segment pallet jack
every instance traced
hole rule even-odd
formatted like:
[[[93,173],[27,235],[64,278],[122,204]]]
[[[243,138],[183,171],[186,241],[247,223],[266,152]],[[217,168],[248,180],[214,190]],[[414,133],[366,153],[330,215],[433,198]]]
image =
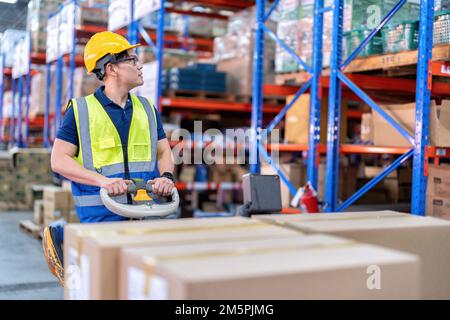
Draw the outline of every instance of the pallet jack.
[[[173,188],[170,197],[164,197],[156,196],[152,191],[152,185],[151,181],[146,182],[138,180],[134,180],[128,185],[127,194],[131,194],[132,204],[123,204],[116,201],[113,197],[109,196],[107,190],[103,188],[100,189],[100,196],[104,205],[112,212],[120,216],[128,218],[132,220],[141,220],[161,218],[165,218],[176,212],[179,206],[179,195],[177,189]],[[51,272],[59,281],[62,286],[64,286],[64,269],[63,240],[63,230],[65,222],[59,221],[43,229],[42,245],[46,261]]]

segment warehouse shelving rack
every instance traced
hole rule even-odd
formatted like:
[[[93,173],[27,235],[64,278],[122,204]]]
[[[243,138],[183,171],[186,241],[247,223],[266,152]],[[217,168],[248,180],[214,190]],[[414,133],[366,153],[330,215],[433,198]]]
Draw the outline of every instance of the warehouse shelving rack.
[[[413,137],[400,126],[361,89],[344,74],[344,69],[359,53],[381,29],[400,9],[406,2],[406,0],[400,0],[380,23],[343,63],[342,60],[343,16],[344,0],[335,0],[334,4],[332,56],[331,67],[329,101],[328,131],[325,202],[325,211],[330,212],[343,210],[413,155],[413,172],[412,199],[411,210],[414,215],[425,215],[426,180],[425,173],[425,149],[428,143],[428,134],[429,112],[431,93],[428,84],[428,77],[429,63],[432,57],[432,46],[434,14],[434,0],[421,0],[420,7],[420,19],[416,93],[416,121],[415,136]],[[337,190],[339,146],[339,129],[342,83],[344,83],[366,103],[378,113],[411,143],[415,146],[399,157],[395,161],[338,207]]]
[[[333,31],[332,62],[329,70],[323,70],[316,75],[320,79],[319,87],[329,90],[329,105],[327,145],[319,145],[310,139],[309,146],[291,144],[267,145],[268,150],[275,147],[284,152],[308,151],[309,159],[313,159],[312,154],[326,154],[327,158],[325,193],[325,211],[330,212],[341,211],[358,199],[373,186],[385,177],[407,159],[413,156],[412,214],[425,215],[426,175],[428,160],[433,157],[436,163],[439,159],[450,155],[449,148],[428,147],[428,129],[430,96],[449,96],[450,88],[449,83],[433,82],[433,76],[448,76],[448,63],[442,60],[450,60],[450,45],[432,47],[434,0],[421,0],[419,50],[355,59],[359,52],[402,6],[407,0],[401,0],[352,54],[342,63],[343,8],[344,0],[335,0],[332,8],[323,8],[323,1],[315,1],[315,16],[325,10],[333,10]],[[414,148],[404,148],[349,145],[340,145],[339,132],[341,98],[345,95],[359,98],[378,112],[413,144]],[[339,206],[337,197],[338,155],[346,153],[390,154],[401,155],[397,160],[355,194]],[[414,93],[417,101],[415,137],[411,136],[396,123],[364,92],[362,88],[376,91]],[[411,65],[418,63],[416,81],[404,79],[394,79],[368,75],[344,74],[344,67],[346,72],[365,71],[381,69],[391,66]],[[315,78],[304,72],[277,76],[277,84],[283,85],[289,79],[301,84]],[[261,107],[259,101],[261,84],[255,81],[255,100],[254,111],[256,119]],[[320,44],[315,36],[313,56],[319,56]],[[257,2],[261,9],[258,23],[261,23],[265,1],[261,0]],[[318,119],[311,104],[312,123],[310,129]],[[255,56],[255,70],[261,60],[261,56]],[[256,133],[262,128],[256,121],[253,129]],[[312,163],[308,161],[308,173],[314,171]],[[258,38],[255,48],[259,47],[263,41]],[[313,181],[314,175],[308,174],[309,181]],[[256,71],[255,75],[261,76],[261,72]],[[292,194],[297,190],[289,188]],[[314,31],[318,27],[315,20]],[[258,172],[257,166],[253,171]],[[265,152],[260,146],[260,151]],[[312,102],[316,99],[312,96]]]
[[[331,8],[324,8],[324,0],[315,0],[314,5],[313,48],[312,67],[308,66],[297,54],[271,31],[265,24],[278,5],[279,0],[275,0],[266,14],[266,0],[256,0],[257,12],[257,18],[254,53],[254,72],[252,116],[252,141],[251,145],[252,149],[250,161],[250,173],[260,173],[260,154],[275,168],[282,180],[288,187],[290,193],[294,195],[297,191],[295,187],[291,184],[286,176],[269,155],[266,148],[263,144],[266,137],[278,124],[302,94],[303,94],[309,89],[311,94],[310,113],[308,154],[307,167],[307,179],[317,191],[318,173],[317,167],[318,155],[318,147],[320,138],[321,88],[320,88],[322,68],[322,50],[323,14]],[[282,49],[287,51],[308,74],[306,81],[300,89],[296,92],[294,97],[271,122],[266,129],[266,133],[262,134],[262,117],[263,107],[262,103],[264,94],[263,85],[264,34],[269,35]],[[272,145],[271,148],[276,147]]]
[[[29,121],[30,97],[30,87],[31,77],[35,75],[36,71],[32,69],[32,64],[40,64],[41,60],[35,54],[31,54],[31,36],[30,35],[24,39],[29,41],[27,48],[28,48],[27,55],[30,57],[27,62],[28,64],[27,68],[28,72],[15,78],[14,77],[12,68],[5,68],[3,63],[4,59],[2,55],[2,65],[0,69],[2,70],[2,81],[0,97],[0,141],[3,143],[8,143],[10,147],[15,146],[21,148],[26,148],[28,145],[28,136],[30,127],[36,127],[36,121]],[[5,76],[10,77],[12,86],[12,96],[13,100],[11,117],[3,118],[4,80]],[[3,126],[9,125],[9,135],[3,135]],[[23,107],[25,107],[25,114],[23,114]],[[18,104],[16,107],[16,100]]]
[[[12,69],[5,69],[5,65],[4,60],[5,58],[3,53],[0,53],[0,143],[3,143],[3,110],[4,102],[5,82],[5,78],[10,76],[12,75],[11,70]]]

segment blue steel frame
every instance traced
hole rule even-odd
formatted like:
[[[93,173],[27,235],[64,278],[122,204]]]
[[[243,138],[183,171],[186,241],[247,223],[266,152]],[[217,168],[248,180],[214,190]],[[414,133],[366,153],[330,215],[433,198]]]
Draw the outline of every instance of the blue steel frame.
[[[44,119],[44,148],[51,148],[51,141],[50,136],[51,132],[50,115],[50,111],[52,103],[51,98],[51,89],[53,81],[53,74],[52,67],[56,62],[56,68],[55,72],[56,80],[55,100],[53,104],[55,112],[54,113],[54,120],[53,125],[55,133],[60,124],[61,118],[60,108],[56,107],[61,105],[62,85],[62,80],[63,58],[61,55],[60,57],[54,61],[46,63],[47,78],[46,81],[46,101]],[[62,6],[60,6],[57,13],[51,14],[50,13],[49,18],[60,12]],[[59,34],[58,32],[57,45],[59,51]]]
[[[11,147],[16,146],[20,148],[27,147],[28,127],[28,117],[30,104],[29,103],[30,88],[31,70],[31,62],[29,58],[28,65],[28,74],[19,76],[17,79],[12,79],[12,95],[13,99],[11,119],[10,126],[10,139],[9,146]],[[25,103],[26,111],[23,117],[23,108],[24,88],[25,90]],[[28,37],[29,43],[29,49],[28,56],[31,57],[31,36]],[[22,122],[25,118],[25,132],[26,133],[22,134]],[[16,118],[16,101],[18,102],[17,119]],[[18,101],[15,99],[18,93]],[[3,95],[2,97],[2,105],[3,103]],[[3,104],[2,107],[3,110]]]
[[[295,187],[291,184],[286,176],[273,161],[263,145],[265,139],[284,117],[288,111],[303,93],[310,89],[311,96],[310,103],[309,143],[307,167],[307,176],[308,180],[316,190],[318,177],[317,170],[317,146],[320,141],[321,94],[320,85],[320,80],[322,69],[322,48],[323,16],[325,12],[331,10],[331,8],[324,8],[324,0],[316,0],[314,4],[314,27],[313,31],[314,35],[312,67],[308,66],[296,53],[273,33],[265,24],[278,4],[279,0],[274,1],[267,14],[265,12],[266,4],[266,0],[259,0],[256,2],[257,8],[257,21],[255,37],[254,56],[253,96],[251,122],[252,133],[250,146],[251,150],[250,155],[250,173],[260,173],[260,154],[272,165],[288,188],[291,194],[295,195],[297,191]],[[265,33],[273,39],[276,43],[290,54],[303,69],[312,76],[298,91],[291,102],[284,107],[281,111],[270,123],[264,133],[262,131],[263,99],[263,81],[264,73],[263,69],[264,51],[264,35]]]
[[[164,28],[165,6],[165,0],[160,0],[161,4],[161,7],[158,14],[158,21],[157,36],[156,47],[150,36],[142,25],[140,20],[135,20],[135,0],[131,0],[131,22],[128,28],[128,40],[132,43],[138,43],[140,39],[139,36],[140,34],[152,50],[155,55],[158,62],[158,74],[157,93],[157,97],[156,101],[152,101],[159,110],[161,110],[162,83],[163,58],[164,42]]]
[[[61,55],[56,61],[56,87],[54,107],[54,133],[55,135],[61,124],[62,120],[62,107],[63,99],[68,101],[74,97],[74,76],[76,64],[76,13],[73,16],[73,24],[74,28],[72,36],[72,50],[69,54],[69,60],[68,64],[69,72],[68,90],[65,97],[63,97],[63,72],[66,67],[64,60],[64,55]],[[54,61],[47,64],[46,68],[47,72],[47,84],[46,101],[44,123],[44,147],[51,147],[50,133],[51,131],[50,117],[51,101],[51,86],[53,81],[52,66],[55,62]],[[74,4],[76,9],[79,4],[78,0],[74,0],[59,6],[58,12],[61,12],[65,5]],[[59,35],[58,37],[58,49],[59,47]]]
[[[425,149],[428,144],[429,127],[430,91],[428,84],[429,61],[432,59],[433,36],[434,16],[434,0],[422,0],[420,9],[419,44],[417,72],[416,95],[416,109],[415,146],[413,162],[412,197],[411,212],[415,215],[425,215],[425,209],[427,181],[425,174]]]
[[[0,54],[0,102],[0,144],[4,143],[3,142],[3,128],[2,123],[3,125],[3,116],[4,96],[4,85],[5,77],[4,72],[5,67],[4,62],[4,55],[1,51]]]
[[[325,211],[330,212],[342,211],[362,196],[370,189],[414,154],[414,171],[412,209],[412,214],[424,215],[425,210],[426,179],[424,175],[425,148],[428,141],[428,130],[430,95],[427,85],[429,60],[431,59],[433,24],[433,14],[434,0],[421,0],[421,11],[417,81],[417,97],[416,128],[415,139],[411,136],[389,116],[362,90],[345,76],[343,71],[388,21],[400,10],[406,0],[400,0],[380,23],[342,64],[342,44],[344,0],[334,0],[332,52],[329,99],[329,105],[327,143],[326,181],[325,200]],[[340,139],[339,135],[342,82],[346,85],[367,104],[377,112],[414,146],[407,152],[395,161],[338,207],[338,175],[339,145]]]

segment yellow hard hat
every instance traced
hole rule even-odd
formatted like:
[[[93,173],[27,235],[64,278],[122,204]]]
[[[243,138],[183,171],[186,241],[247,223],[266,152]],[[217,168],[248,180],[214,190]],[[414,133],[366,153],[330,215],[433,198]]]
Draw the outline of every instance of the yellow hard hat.
[[[131,45],[127,40],[127,39],[120,35],[109,31],[105,31],[93,35],[86,45],[84,51],[84,60],[87,71],[90,73],[94,70],[98,61],[103,57],[108,54],[114,55],[133,48],[140,46],[140,44]]]

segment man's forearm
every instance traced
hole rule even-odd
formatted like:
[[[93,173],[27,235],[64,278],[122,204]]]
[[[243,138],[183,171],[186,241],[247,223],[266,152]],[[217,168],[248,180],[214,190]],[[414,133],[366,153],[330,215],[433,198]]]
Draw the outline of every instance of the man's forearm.
[[[170,149],[171,148],[169,148],[159,155],[158,160],[158,169],[160,173],[161,174],[165,172],[173,173],[174,171],[174,164],[172,158],[172,153]]]
[[[101,186],[102,181],[105,177],[98,173],[84,168],[74,159],[67,155],[60,155],[56,157],[52,155],[52,161],[51,159],[52,166],[52,170],[57,173],[72,181],[82,184],[94,186]]]

